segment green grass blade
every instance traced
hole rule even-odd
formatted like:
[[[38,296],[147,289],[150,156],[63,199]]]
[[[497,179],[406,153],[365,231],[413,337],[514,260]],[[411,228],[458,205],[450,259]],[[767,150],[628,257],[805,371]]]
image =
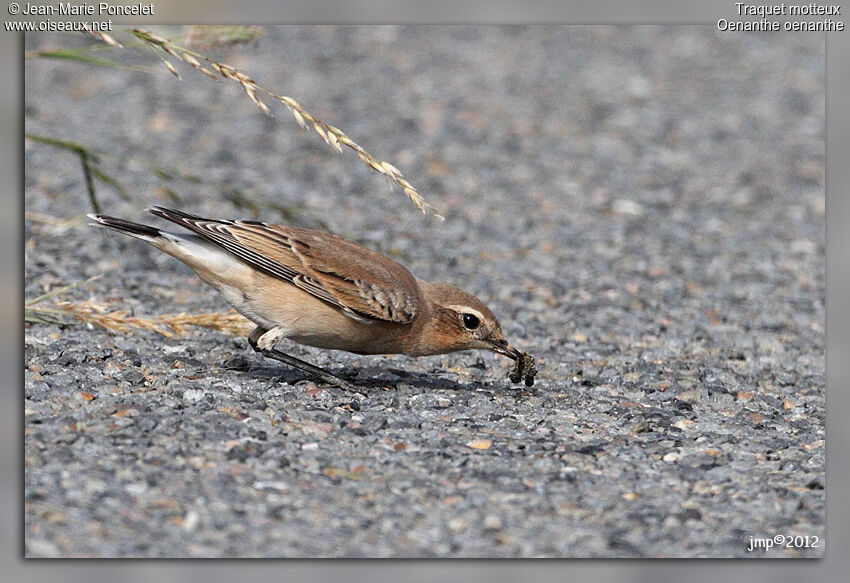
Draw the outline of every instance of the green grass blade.
[[[31,300],[25,302],[25,306],[28,308],[45,300],[64,293],[74,288],[88,283],[100,277],[100,275],[95,275],[85,280],[60,287],[39,296]]]
[[[127,65],[99,57],[97,57],[72,49],[57,49],[53,50],[45,50],[26,54],[26,58],[43,58],[65,60],[73,61],[97,66],[127,68]]]

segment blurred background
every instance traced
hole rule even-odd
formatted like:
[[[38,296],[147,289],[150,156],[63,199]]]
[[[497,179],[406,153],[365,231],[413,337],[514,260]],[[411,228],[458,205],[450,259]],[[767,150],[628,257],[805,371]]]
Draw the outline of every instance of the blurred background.
[[[554,294],[574,293],[552,276],[570,274],[573,283],[603,275],[611,260],[639,264],[660,251],[647,245],[696,246],[715,253],[720,245],[742,244],[747,232],[768,232],[793,252],[807,254],[823,250],[823,41],[817,36],[724,35],[707,27],[284,27],[244,28],[205,36],[204,28],[163,27],[159,33],[202,51],[212,43],[211,55],[246,72],[261,86],[296,99],[318,118],[340,128],[378,158],[396,165],[448,221],[424,221],[399,189],[365,168],[347,148],[340,156],[310,131],[301,131],[284,108],[265,97],[275,117],[263,116],[235,82],[214,82],[169,55],[183,78],[178,82],[147,47],[115,49],[82,36],[30,35],[26,47],[26,208],[31,228],[63,233],[63,239],[95,236],[82,226],[93,204],[76,146],[89,152],[92,188],[102,211],[137,220],[144,205],[169,204],[212,216],[244,216],[323,227],[397,255],[418,275],[430,280],[450,274],[474,287],[502,289],[515,273],[485,274],[476,282],[481,253],[496,262],[519,252],[536,257],[525,277]],[[62,283],[94,275],[93,266],[85,264]],[[638,236],[656,227],[663,230],[654,242]],[[493,217],[513,216],[510,233]],[[420,237],[439,239],[433,246],[418,242]]]

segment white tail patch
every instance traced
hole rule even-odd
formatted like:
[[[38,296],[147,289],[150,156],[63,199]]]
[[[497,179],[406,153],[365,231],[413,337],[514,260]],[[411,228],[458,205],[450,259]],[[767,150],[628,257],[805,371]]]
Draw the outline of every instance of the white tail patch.
[[[160,237],[151,242],[158,248],[186,264],[199,274],[206,281],[211,274],[215,279],[244,281],[246,284],[251,281],[251,274],[253,270],[245,263],[230,253],[194,234],[189,234],[160,231]]]

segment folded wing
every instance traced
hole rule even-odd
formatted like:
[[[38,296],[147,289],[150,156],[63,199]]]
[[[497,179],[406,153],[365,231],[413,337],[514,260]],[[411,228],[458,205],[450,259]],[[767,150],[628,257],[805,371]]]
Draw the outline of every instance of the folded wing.
[[[252,221],[207,219],[179,211],[158,207],[146,209],[153,214],[183,226],[264,273],[295,285],[323,301],[340,309],[348,316],[361,321],[385,321],[406,324],[412,322],[420,309],[417,280],[407,269],[383,255],[338,236],[318,231]]]

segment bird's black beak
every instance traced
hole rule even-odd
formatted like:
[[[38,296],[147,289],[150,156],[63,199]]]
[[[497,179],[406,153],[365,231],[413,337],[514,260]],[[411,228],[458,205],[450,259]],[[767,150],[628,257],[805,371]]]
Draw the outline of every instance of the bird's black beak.
[[[522,353],[515,348],[508,344],[506,340],[502,339],[500,340],[488,340],[488,342],[491,346],[493,351],[506,356],[515,361],[522,359]]]

